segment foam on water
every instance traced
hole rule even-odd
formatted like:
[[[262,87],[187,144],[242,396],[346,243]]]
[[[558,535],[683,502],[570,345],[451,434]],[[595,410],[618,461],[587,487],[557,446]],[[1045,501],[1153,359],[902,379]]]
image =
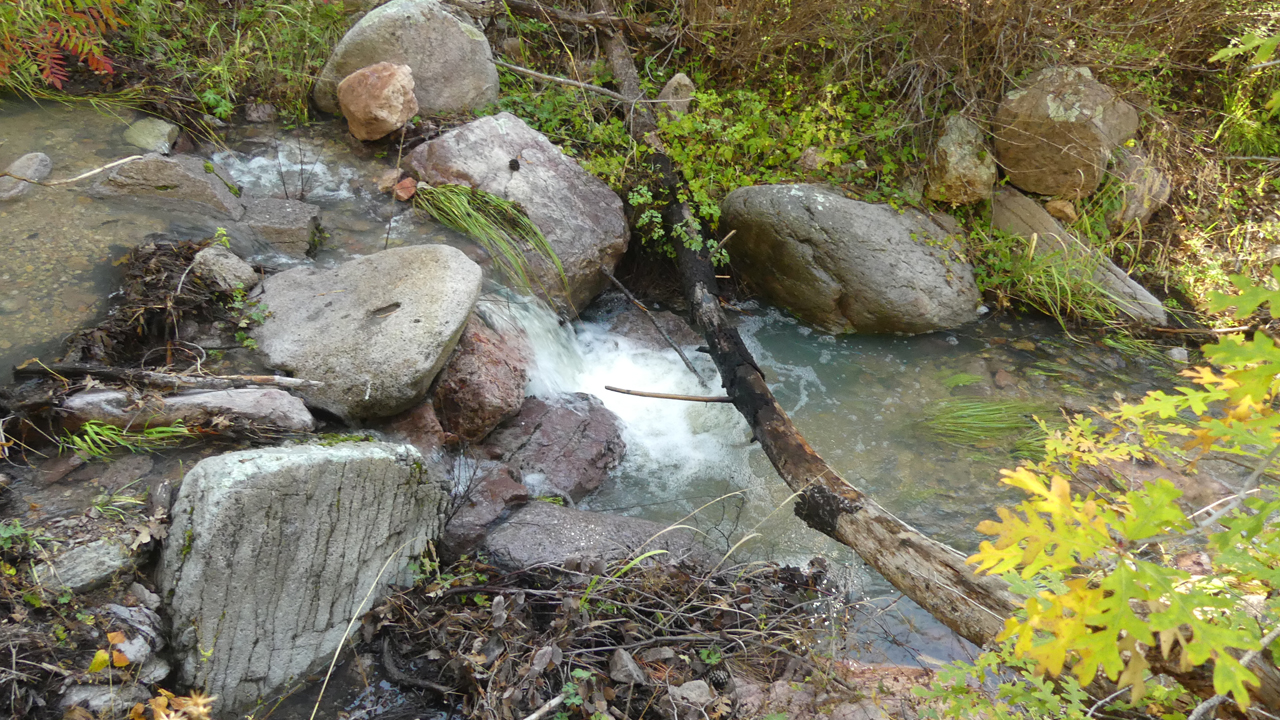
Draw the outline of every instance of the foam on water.
[[[275,142],[271,149],[260,155],[251,155],[233,151],[224,151],[213,154],[212,160],[223,166],[249,195],[263,197],[280,197],[301,198],[313,203],[334,203],[355,198],[352,187],[360,175],[355,168],[326,161],[320,149],[303,142]]]

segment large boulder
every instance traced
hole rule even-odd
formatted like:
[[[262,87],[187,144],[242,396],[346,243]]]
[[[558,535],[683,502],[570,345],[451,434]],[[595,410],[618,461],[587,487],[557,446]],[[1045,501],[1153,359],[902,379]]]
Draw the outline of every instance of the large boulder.
[[[549,401],[534,397],[527,398],[517,414],[492,433],[482,449],[490,458],[504,462],[519,474],[521,480],[537,494],[566,496],[576,503],[601,486],[610,472],[620,464],[627,446],[621,437],[620,421],[597,397],[584,393],[573,393]]]
[[[666,531],[668,526],[643,519],[589,512],[537,500],[510,514],[507,520],[488,533],[481,550],[499,567],[512,571],[543,564],[562,566],[569,560],[594,559],[608,562],[639,555],[654,550],[666,550],[661,559],[664,563],[685,560],[708,567],[716,562],[714,557],[688,530]]]
[[[814,185],[773,185],[741,188],[730,193],[722,203],[722,225],[736,232],[728,246],[735,268],[772,302],[781,305],[805,322],[831,333],[922,333],[956,326],[976,319],[979,295],[971,269],[951,235],[923,213],[848,199],[831,188]]]
[[[561,308],[576,314],[609,282],[599,270],[613,271],[627,248],[629,235],[621,200],[606,184],[585,170],[542,135],[508,112],[475,120],[413,150],[406,161],[420,179],[432,184],[450,183],[471,186],[519,204],[540,229],[563,266],[564,280],[552,264],[533,252],[527,252],[538,286],[554,299],[562,299],[567,278],[571,308]]]
[[[945,120],[942,131],[934,148],[926,194],[930,199],[955,204],[971,204],[990,198],[997,180],[997,164],[981,128],[972,121],[960,115],[950,115]]]
[[[422,399],[453,349],[479,295],[482,270],[458,249],[443,245],[399,247],[362,257],[328,270],[311,267],[297,267],[264,280],[258,302],[270,313],[263,324],[251,331],[270,366],[325,385],[302,391],[311,403],[349,419],[383,417],[406,410]]]
[[[992,205],[992,225],[996,229],[1034,242],[1034,252],[1037,258],[1055,258],[1076,268],[1091,269],[1091,280],[1110,296],[1120,310],[1136,322],[1158,326],[1166,324],[1167,318],[1161,302],[1099,252],[1069,232],[1038,203],[1012,188],[1004,188],[995,194]]]
[[[0,177],[0,202],[14,200],[29,192],[33,182],[43,181],[50,173],[52,168],[52,160],[44,153],[35,152],[23,155],[8,165],[5,169],[6,176]]]
[[[94,197],[126,199],[130,202],[149,207],[186,213],[194,212],[221,220],[240,220],[246,209],[239,199],[240,191],[226,170],[212,161],[186,155],[179,155],[171,158],[157,153],[150,153],[137,160],[121,165],[95,184],[89,191]]]
[[[473,314],[462,334],[455,352],[441,372],[435,391],[435,401],[442,428],[469,442],[479,442],[503,421],[515,415],[523,405],[528,377],[527,371],[530,352],[526,342],[514,332],[502,336]]]
[[[410,66],[383,62],[359,70],[349,75],[339,83],[337,92],[341,111],[348,122],[348,127],[353,136],[362,141],[377,140],[400,128],[416,114],[419,108],[414,93],[414,82]]]
[[[184,478],[177,497],[159,571],[160,594],[168,599],[180,681],[217,697],[216,709],[219,715],[254,704],[323,666],[344,640],[349,622],[375,604],[391,584],[411,584],[408,566],[440,532],[447,495],[442,471],[409,446],[374,443],[343,443],[329,447],[315,445],[234,452],[202,460]]]
[[[1136,109],[1116,96],[1112,89],[1096,81],[1087,68],[1048,68],[1032,77],[1026,87],[1008,92],[997,111],[994,126],[996,157],[1012,185],[1029,192],[1080,200],[1096,190],[1104,175],[1112,151],[1134,136],[1140,124]]]
[[[434,115],[466,112],[496,103],[498,99],[498,76],[488,41],[478,29],[454,16],[438,0],[393,0],[368,13],[350,29],[334,49],[317,80],[313,95],[318,108],[335,115],[340,109],[337,93],[339,83],[355,71],[382,62],[407,65],[411,69],[416,100],[421,112]]]

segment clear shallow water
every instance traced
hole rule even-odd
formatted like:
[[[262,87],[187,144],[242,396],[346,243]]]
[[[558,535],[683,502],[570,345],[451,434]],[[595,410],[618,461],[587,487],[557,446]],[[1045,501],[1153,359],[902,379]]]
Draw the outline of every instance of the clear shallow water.
[[[0,383],[10,380],[10,367],[32,357],[54,355],[66,334],[92,323],[106,308],[105,300],[120,278],[112,263],[155,232],[182,238],[202,236],[210,221],[136,207],[133,203],[92,199],[85,192],[101,174],[68,186],[31,188],[21,200],[0,204]],[[287,130],[272,125],[230,129],[221,147],[208,146],[193,153],[222,162],[248,195],[302,198],[321,207],[329,244],[319,259],[327,263],[400,245],[432,243],[468,244],[462,237],[433,222],[422,221],[376,190],[377,177],[388,169],[387,162],[360,145],[348,145],[337,122]],[[125,142],[122,135],[135,114],[125,109],[116,114],[99,112],[86,104],[37,103],[0,95],[0,169],[28,152],[44,152],[54,163],[49,180],[69,178],[143,151]],[[276,266],[288,266],[289,259],[267,258]]]
[[[1017,503],[1020,494],[998,482],[998,470],[1019,463],[1006,452],[986,451],[938,442],[923,425],[925,409],[937,401],[964,395],[1036,401],[1056,413],[1062,404],[1074,408],[1105,405],[1117,394],[1138,397],[1161,382],[1156,368],[1100,345],[1075,343],[1050,324],[1031,320],[980,323],[952,332],[907,338],[822,335],[775,309],[749,304],[734,319],[779,400],[811,445],[842,475],[903,520],[931,536],[969,552],[981,539],[973,528],[999,505]],[[815,555],[828,559],[852,600],[890,611],[877,615],[868,628],[884,637],[862,653],[870,659],[909,663],[921,653],[945,660],[966,654],[965,644],[868,570],[849,549],[804,526],[791,512],[791,493],[752,438],[750,429],[732,405],[650,399],[609,392],[605,385],[672,394],[722,395],[714,366],[706,355],[684,349],[713,387],[702,387],[670,348],[651,348],[611,332],[609,312],[563,326],[547,311],[529,304],[503,304],[488,311],[523,329],[536,351],[529,393],[588,392],[601,398],[623,421],[628,455],[608,483],[581,507],[695,526],[714,547],[736,549],[727,563],[766,559],[804,567]],[[991,382],[954,389],[945,381],[961,372],[989,377],[998,370],[1005,372],[1003,389]],[[846,638],[852,648],[870,635],[865,632]]]

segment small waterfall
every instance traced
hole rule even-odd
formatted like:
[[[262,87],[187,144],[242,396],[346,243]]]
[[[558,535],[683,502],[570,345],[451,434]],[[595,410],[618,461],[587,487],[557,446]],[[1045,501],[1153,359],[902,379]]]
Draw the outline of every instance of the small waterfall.
[[[527,336],[533,355],[528,394],[545,398],[563,393],[584,392],[597,397],[624,422],[623,436],[628,448],[624,463],[614,474],[613,481],[586,502],[589,508],[660,520],[679,520],[691,511],[725,493],[758,485],[748,460],[749,427],[731,405],[687,402],[638,397],[605,390],[606,385],[661,393],[695,395],[722,395],[716,368],[709,358],[686,348],[686,353],[711,386],[703,387],[670,347],[652,348],[611,331],[607,320],[564,323],[543,303],[523,298],[517,300],[501,299],[482,302],[479,309],[488,322],[499,329],[518,328]]]

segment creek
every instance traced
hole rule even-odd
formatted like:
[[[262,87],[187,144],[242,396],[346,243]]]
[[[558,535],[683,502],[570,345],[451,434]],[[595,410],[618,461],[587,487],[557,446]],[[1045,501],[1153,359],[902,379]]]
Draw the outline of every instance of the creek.
[[[982,539],[973,528],[997,506],[1017,502],[1018,494],[999,483],[999,469],[1019,462],[1005,446],[977,447],[944,443],[925,426],[925,417],[941,401],[964,396],[1037,402],[1044,418],[1135,397],[1167,382],[1171,367],[1159,357],[1134,357],[1102,342],[1075,340],[1045,320],[995,317],[952,331],[914,337],[828,336],[805,327],[777,309],[749,302],[733,307],[731,313],[777,397],[811,445],[841,474],[917,529],[968,552]],[[848,652],[868,661],[916,663],[964,656],[964,643],[895,592],[847,549],[806,527],[790,513],[790,494],[731,405],[648,399],[607,391],[606,384],[644,391],[696,395],[721,395],[718,378],[703,387],[669,348],[648,347],[609,329],[626,303],[609,294],[569,325],[534,303],[485,301],[480,309],[489,319],[521,328],[529,337],[536,353],[529,393],[588,392],[598,397],[625,422],[626,459],[607,485],[583,503],[583,508],[693,525],[722,552],[737,546],[727,562],[771,560],[804,566],[814,556],[824,556],[850,600],[866,607],[866,624],[840,638]],[[10,366],[33,356],[50,357],[66,334],[98,318],[117,277],[112,265],[129,247],[162,235],[203,238],[209,231],[186,218],[90,199],[83,192],[92,180],[56,188],[39,188],[19,202],[0,205],[4,244],[0,259],[0,381],[7,381]],[[374,185],[388,163],[329,123],[293,130],[264,126],[234,127],[210,154],[251,194],[297,196],[320,206],[329,243],[317,261],[327,264],[395,245],[445,242],[467,247],[467,241],[450,230],[398,210]],[[139,151],[121,140],[126,121],[81,105],[34,104],[7,99],[0,107],[0,167],[26,152],[44,151],[55,163],[51,179],[66,178]],[[688,350],[705,377],[716,378],[710,358]]]

